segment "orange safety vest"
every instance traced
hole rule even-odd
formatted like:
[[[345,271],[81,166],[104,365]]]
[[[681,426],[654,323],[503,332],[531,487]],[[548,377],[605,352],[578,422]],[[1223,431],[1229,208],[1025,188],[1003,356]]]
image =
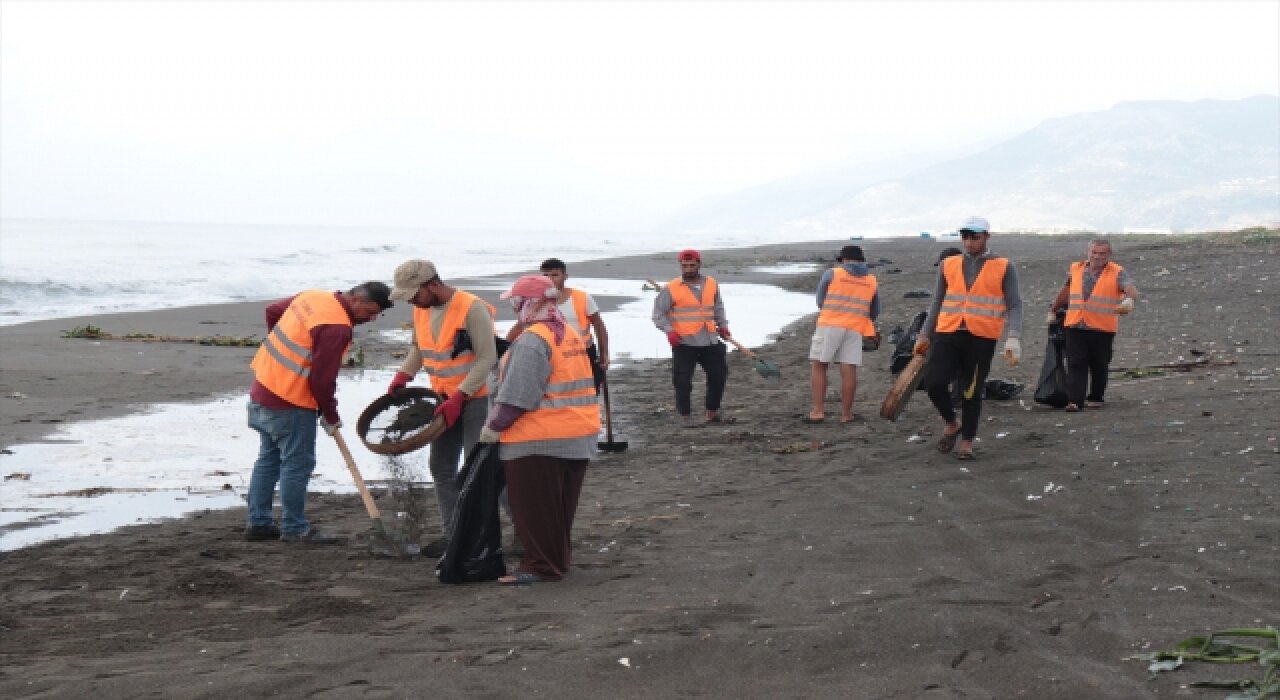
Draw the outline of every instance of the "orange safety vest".
[[[251,364],[256,380],[277,397],[299,407],[317,409],[318,404],[311,392],[309,381],[314,343],[311,330],[320,325],[344,325],[350,328],[354,324],[346,310],[331,291],[310,290],[299,293],[290,304],[260,346]]]
[[[1069,302],[1064,323],[1066,327],[1077,327],[1082,321],[1090,329],[1105,331],[1114,333],[1118,331],[1118,309],[1123,297],[1118,282],[1119,273],[1124,269],[1113,262],[1109,262],[1098,277],[1089,298],[1084,298],[1083,283],[1084,272],[1088,262],[1077,262],[1072,264],[1069,291]]]
[[[672,279],[667,285],[672,299],[672,308],[667,314],[675,331],[682,336],[694,335],[704,328],[711,333],[716,333],[716,325],[714,317],[714,303],[718,287],[715,279],[707,276],[703,287],[701,300],[694,297],[692,290],[681,278]]]
[[[500,443],[513,443],[577,438],[599,434],[600,420],[594,381],[585,346],[580,336],[571,328],[566,328],[562,342],[557,346],[553,333],[545,324],[537,323],[525,330],[538,335],[551,347],[551,371],[541,399],[537,407],[524,413],[506,430],[501,433]],[[507,353],[502,360],[502,371],[512,354]]]
[[[572,307],[577,317],[577,326],[575,330],[578,330],[584,343],[589,346],[593,344],[592,333],[592,327],[587,312],[587,295],[585,291],[567,287],[564,291],[568,294],[573,303]]]
[[[453,357],[454,344],[459,331],[465,330],[467,315],[473,303],[483,303],[489,308],[491,317],[496,313],[493,307],[473,294],[456,289],[440,325],[440,338],[432,335],[431,310],[414,306],[413,313],[416,343],[421,355],[423,368],[430,376],[431,389],[438,394],[455,394],[475,362],[475,353],[470,348]],[[483,385],[468,398],[484,397],[488,394],[488,385]]]
[[[821,327],[839,327],[855,331],[864,336],[874,335],[875,331],[870,314],[872,301],[878,288],[878,282],[874,275],[855,276],[842,267],[837,267],[824,297],[822,307],[815,325]]]
[[[1007,259],[995,257],[987,259],[974,282],[973,287],[966,289],[963,268],[963,256],[952,256],[943,262],[944,276],[947,282],[946,294],[940,308],[936,328],[940,332],[954,332],[960,329],[962,323],[969,332],[980,337],[998,340],[1002,333],[1007,312],[1003,290],[1003,282],[1008,263]]]

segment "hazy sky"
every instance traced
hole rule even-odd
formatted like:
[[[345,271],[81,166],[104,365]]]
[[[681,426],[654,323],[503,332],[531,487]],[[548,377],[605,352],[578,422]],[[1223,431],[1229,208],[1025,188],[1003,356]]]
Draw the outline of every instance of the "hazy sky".
[[[1125,100],[1236,98],[1280,92],[1280,2],[848,2],[844,3],[690,2],[71,2],[2,0],[0,9],[0,215],[15,217],[361,225],[639,230],[692,199],[729,192],[838,161],[950,147],[1025,130],[1048,118],[1105,109]]]

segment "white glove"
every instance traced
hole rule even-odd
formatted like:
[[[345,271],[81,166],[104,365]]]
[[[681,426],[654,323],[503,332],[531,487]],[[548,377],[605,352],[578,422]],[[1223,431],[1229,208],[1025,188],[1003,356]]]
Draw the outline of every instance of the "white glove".
[[[1117,313],[1121,315],[1126,315],[1132,312],[1134,308],[1134,300],[1130,297],[1125,297],[1118,306]]]
[[[1004,348],[1003,354],[1010,367],[1016,367],[1019,361],[1021,354],[1020,342],[1018,338],[1009,337],[1006,341]]]
[[[481,431],[478,439],[478,443],[483,444],[491,444],[498,443],[500,438],[500,432],[493,430],[486,425]]]
[[[322,429],[328,436],[332,437],[343,424],[340,418],[336,423],[330,424],[322,414],[319,418],[319,422]]]
[[[1057,323],[1057,315],[1055,311],[1051,310],[1047,312],[1045,319],[1047,324],[1051,325]]]

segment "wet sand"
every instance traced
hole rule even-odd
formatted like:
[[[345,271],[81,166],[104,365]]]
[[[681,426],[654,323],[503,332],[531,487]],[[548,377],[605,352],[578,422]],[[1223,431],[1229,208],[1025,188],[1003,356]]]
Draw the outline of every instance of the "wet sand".
[[[377,558],[360,546],[304,549],[240,539],[244,510],[222,511],[0,553],[0,693],[7,697],[415,696],[1035,698],[1217,697],[1181,687],[1196,679],[1261,677],[1256,666],[1195,666],[1149,681],[1144,663],[1122,659],[1215,629],[1280,623],[1280,465],[1276,304],[1280,237],[1117,238],[1117,260],[1131,271],[1144,299],[1122,323],[1113,367],[1138,367],[1209,357],[1200,368],[1112,381],[1106,409],[1071,415],[1038,407],[1030,399],[1046,340],[1041,317],[1085,239],[996,236],[992,248],[1016,261],[1028,307],[1022,366],[1009,370],[997,359],[991,376],[1026,383],[1021,397],[986,404],[977,462],[959,462],[932,449],[942,425],[921,393],[896,424],[874,417],[891,381],[888,347],[870,355],[859,372],[858,425],[806,425],[812,314],[757,351],[782,369],[783,382],[770,382],[734,353],[724,409],[736,422],[687,430],[675,427],[668,360],[639,363],[611,380],[615,439],[629,441],[627,452],[601,455],[589,471],[575,529],[575,568],[563,582],[510,589],[491,584],[448,586],[435,582],[432,561]],[[192,400],[245,387],[252,349],[63,339],[60,331],[90,322],[114,333],[261,335],[262,303],[250,303],[24,324],[0,330],[0,440],[6,447],[47,436],[57,421],[118,416],[146,403]],[[901,295],[932,286],[938,242],[861,240],[883,292],[882,334],[906,322],[928,302]],[[844,241],[704,252],[705,270],[726,282],[770,281],[810,292],[818,273],[785,278],[749,272],[750,265],[829,260]],[[671,255],[572,264],[575,277],[671,277],[677,270]],[[367,531],[367,518],[356,496],[312,496],[308,514],[323,526],[357,535]],[[370,347],[366,362],[394,365],[393,347]],[[399,308],[379,323],[393,328],[408,317]],[[730,319],[750,312],[726,298]]]

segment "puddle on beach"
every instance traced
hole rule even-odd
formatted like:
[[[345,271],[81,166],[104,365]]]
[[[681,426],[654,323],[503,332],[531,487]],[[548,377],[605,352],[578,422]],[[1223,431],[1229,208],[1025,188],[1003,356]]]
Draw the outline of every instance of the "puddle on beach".
[[[12,445],[10,454],[0,454],[0,475],[7,477],[0,485],[0,552],[52,539],[104,532],[126,525],[152,522],[205,509],[242,507],[258,445],[258,435],[246,425],[246,395],[242,392],[200,403],[158,404],[141,413],[119,418],[68,424],[43,443]],[[604,315],[613,356],[613,371],[626,371],[626,362],[670,356],[665,338],[650,322],[654,292],[643,292],[641,280],[574,278],[573,282],[599,296],[634,297]],[[812,295],[787,292],[771,285],[723,284],[722,291],[734,336],[747,347],[761,345],[786,324],[814,311]],[[340,376],[338,396],[346,426],[342,431],[367,482],[390,478],[385,459],[366,450],[354,434],[355,419],[361,410],[384,392],[396,367],[347,371]],[[355,490],[344,460],[332,440],[320,432],[317,442],[317,466],[310,484],[310,491],[349,493]],[[429,448],[400,457],[420,481],[431,480],[425,465]],[[407,330],[387,334],[408,342]],[[413,382],[425,386],[425,374]],[[500,334],[509,324],[499,324]]]

